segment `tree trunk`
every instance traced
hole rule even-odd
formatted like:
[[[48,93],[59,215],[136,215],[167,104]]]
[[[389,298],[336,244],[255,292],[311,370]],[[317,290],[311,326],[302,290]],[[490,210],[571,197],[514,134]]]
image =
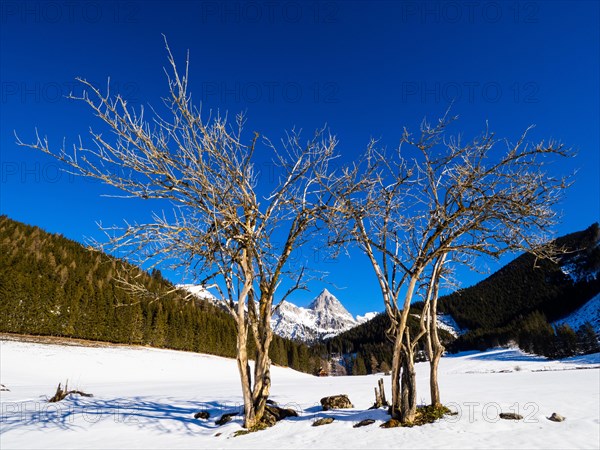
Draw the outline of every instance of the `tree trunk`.
[[[401,378],[401,370],[404,365],[405,352],[402,351],[403,346],[402,342],[407,328],[406,324],[408,319],[410,304],[412,299],[415,287],[421,272],[419,271],[412,276],[408,285],[402,312],[399,323],[395,330],[395,339],[393,353],[391,378],[392,394],[392,404],[390,412],[393,418],[403,420],[403,413],[404,409],[402,405]],[[414,360],[412,364],[414,371]]]
[[[431,405],[436,407],[441,406],[441,402],[440,397],[438,381],[438,370],[439,360],[441,356],[434,355],[434,359],[430,360],[430,387],[431,401]]]
[[[437,304],[439,292],[439,284],[437,281],[434,286],[430,309],[431,313],[429,325],[430,325],[429,334],[431,347],[430,366],[430,383],[431,405],[440,407],[441,403],[438,380],[438,370],[439,362],[444,352],[445,348],[440,341],[437,326]],[[442,266],[445,260],[445,256],[440,259]]]
[[[414,353],[410,338],[410,333],[407,327],[404,334],[405,338],[405,344],[402,348],[403,355],[402,362],[401,393],[402,398],[401,403],[400,419],[403,424],[409,424],[414,422],[416,417],[417,400],[416,383],[416,372],[414,364]]]
[[[254,385],[252,393],[252,402],[254,409],[254,417],[255,423],[259,423],[262,418],[270,391],[271,384],[270,371],[271,362],[269,358],[269,348],[272,338],[272,331],[269,329],[265,331],[265,341],[261,345],[257,347],[254,374]]]
[[[390,415],[394,418],[400,420],[401,418],[401,404],[400,385],[400,381],[402,358],[402,354],[401,350],[402,344],[402,335],[396,334],[393,351],[393,355],[391,373],[391,381],[392,401],[390,409]]]
[[[255,422],[255,414],[252,402],[251,375],[250,368],[248,363],[247,348],[247,328],[244,315],[242,315],[237,317],[238,324],[237,329],[237,354],[236,358],[241,382],[244,406],[244,427],[252,426]]]

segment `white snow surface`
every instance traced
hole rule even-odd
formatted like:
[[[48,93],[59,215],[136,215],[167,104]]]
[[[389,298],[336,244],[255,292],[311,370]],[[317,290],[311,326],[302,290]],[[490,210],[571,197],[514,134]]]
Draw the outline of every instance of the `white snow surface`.
[[[318,378],[285,368],[273,367],[271,398],[281,405],[297,409],[299,417],[286,419],[266,430],[237,437],[232,434],[241,428],[241,416],[220,428],[214,423],[222,413],[237,410],[242,400],[235,360],[201,354],[139,347],[91,347],[8,341],[0,341],[0,382],[11,391],[0,391],[0,448],[84,448],[309,448],[313,449],[390,448],[598,448],[600,435],[600,354],[555,361],[527,355],[516,349],[496,349],[482,353],[472,352],[441,358],[440,381],[443,402],[459,414],[422,427],[385,429],[378,427],[388,417],[384,410],[367,410],[373,403],[373,389],[381,375]],[[59,403],[48,404],[45,400],[55,392],[57,384],[67,379],[71,388],[95,394],[90,398],[71,396]],[[322,412],[319,402],[321,397],[340,393],[348,394],[355,408]],[[418,398],[428,403],[427,362],[417,365]],[[516,412],[524,416],[524,421],[499,420],[499,411]],[[327,426],[311,427],[314,418],[331,415],[336,420]],[[375,425],[354,429],[353,425],[366,417],[375,419]],[[546,420],[554,411],[568,418],[565,422],[557,423]],[[210,420],[193,419],[194,412],[210,410]],[[389,398],[389,378],[385,377],[385,384]]]
[[[590,322],[594,328],[596,333],[600,335],[600,295],[599,293],[582,306],[566,317],[552,323],[555,327],[563,324],[567,324],[575,331],[586,322]]]

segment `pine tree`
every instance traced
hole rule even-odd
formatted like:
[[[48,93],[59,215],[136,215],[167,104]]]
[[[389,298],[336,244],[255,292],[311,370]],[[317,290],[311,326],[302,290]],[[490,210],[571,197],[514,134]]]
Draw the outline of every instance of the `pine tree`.
[[[577,339],[578,349],[580,353],[587,354],[600,352],[600,343],[593,327],[590,322],[586,322],[580,326],[577,332]]]
[[[357,353],[352,365],[352,375],[366,375],[367,371],[365,363],[363,356],[359,353]]]

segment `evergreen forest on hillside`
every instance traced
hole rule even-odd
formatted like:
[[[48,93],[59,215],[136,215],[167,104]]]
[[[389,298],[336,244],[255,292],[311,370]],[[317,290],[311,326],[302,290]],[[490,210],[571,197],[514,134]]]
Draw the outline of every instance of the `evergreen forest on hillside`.
[[[207,301],[185,299],[184,293],[175,292],[154,298],[140,299],[127,292],[117,282],[116,275],[139,276],[149,291],[162,293],[173,290],[173,286],[156,270],[149,274],[108,255],[87,248],[60,235],[50,234],[37,227],[23,224],[0,215],[0,332],[65,337],[193,351],[235,358],[236,346],[236,333],[233,321],[228,313]],[[273,363],[313,373],[322,363],[306,345],[275,336],[269,352]]]
[[[484,349],[513,342],[518,344],[523,350],[551,357],[561,357],[594,351],[598,348],[591,324],[585,324],[578,330],[571,330],[568,325],[554,329],[549,323],[562,318],[576,310],[600,292],[600,229],[596,222],[586,229],[556,239],[556,244],[568,250],[559,261],[537,260],[530,254],[523,254],[484,280],[471,287],[457,291],[440,299],[439,311],[450,314],[461,327],[470,330],[458,338],[451,346],[452,350]]]

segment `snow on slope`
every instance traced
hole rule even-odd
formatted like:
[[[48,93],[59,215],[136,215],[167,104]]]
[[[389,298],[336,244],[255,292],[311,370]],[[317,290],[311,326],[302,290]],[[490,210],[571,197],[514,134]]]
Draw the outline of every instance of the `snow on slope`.
[[[197,284],[179,284],[175,286],[186,291],[195,296],[199,299],[203,300],[207,300],[214,303],[214,302],[218,301],[216,296],[211,293],[205,286]]]
[[[438,328],[444,330],[448,332],[455,337],[466,332],[467,330],[461,328],[450,314],[438,314],[437,317]]]
[[[361,324],[369,321],[376,317],[378,313],[376,312],[369,312],[364,315],[365,316],[357,315],[356,318],[356,322],[359,324]]]
[[[452,336],[456,337],[466,332],[467,330],[461,328],[450,314],[437,314],[437,325],[438,329],[444,330],[451,334]],[[411,315],[417,319],[420,319],[420,314],[413,314]]]
[[[586,322],[590,322],[597,334],[600,334],[600,293],[595,296],[575,311],[566,317],[552,323],[555,327],[563,324],[567,324],[575,331]]]
[[[310,448],[598,448],[600,428],[600,369],[574,370],[568,369],[600,367],[600,354],[568,359],[561,362],[530,356],[514,349],[497,349],[482,353],[472,352],[441,358],[440,379],[443,401],[460,414],[423,427],[382,429],[378,426],[388,417],[384,410],[367,410],[373,403],[373,387],[380,375],[320,378],[277,367],[273,368],[271,398],[283,405],[296,408],[301,416],[284,420],[271,429],[234,438],[233,432],[241,429],[241,417],[219,428],[213,422],[220,414],[237,409],[242,401],[235,360],[191,353],[136,347],[97,348],[5,341],[0,341],[0,382],[11,390],[0,393],[0,447],[5,448]],[[45,397],[53,394],[58,383],[67,378],[70,386],[94,394],[93,398],[71,397],[57,404],[46,404]],[[356,406],[352,409],[322,412],[318,402],[321,397],[345,392]],[[418,398],[428,402],[427,363],[418,363],[417,368]],[[499,410],[518,412],[526,418],[519,422],[499,420]],[[327,426],[311,427],[313,420],[324,415],[335,417],[336,421]],[[193,419],[193,413],[204,409],[211,411],[211,418],[207,421]],[[553,411],[568,417],[564,423],[554,423],[546,419]],[[375,425],[354,429],[352,425],[365,418],[376,419]],[[389,378],[384,379],[389,396]]]

